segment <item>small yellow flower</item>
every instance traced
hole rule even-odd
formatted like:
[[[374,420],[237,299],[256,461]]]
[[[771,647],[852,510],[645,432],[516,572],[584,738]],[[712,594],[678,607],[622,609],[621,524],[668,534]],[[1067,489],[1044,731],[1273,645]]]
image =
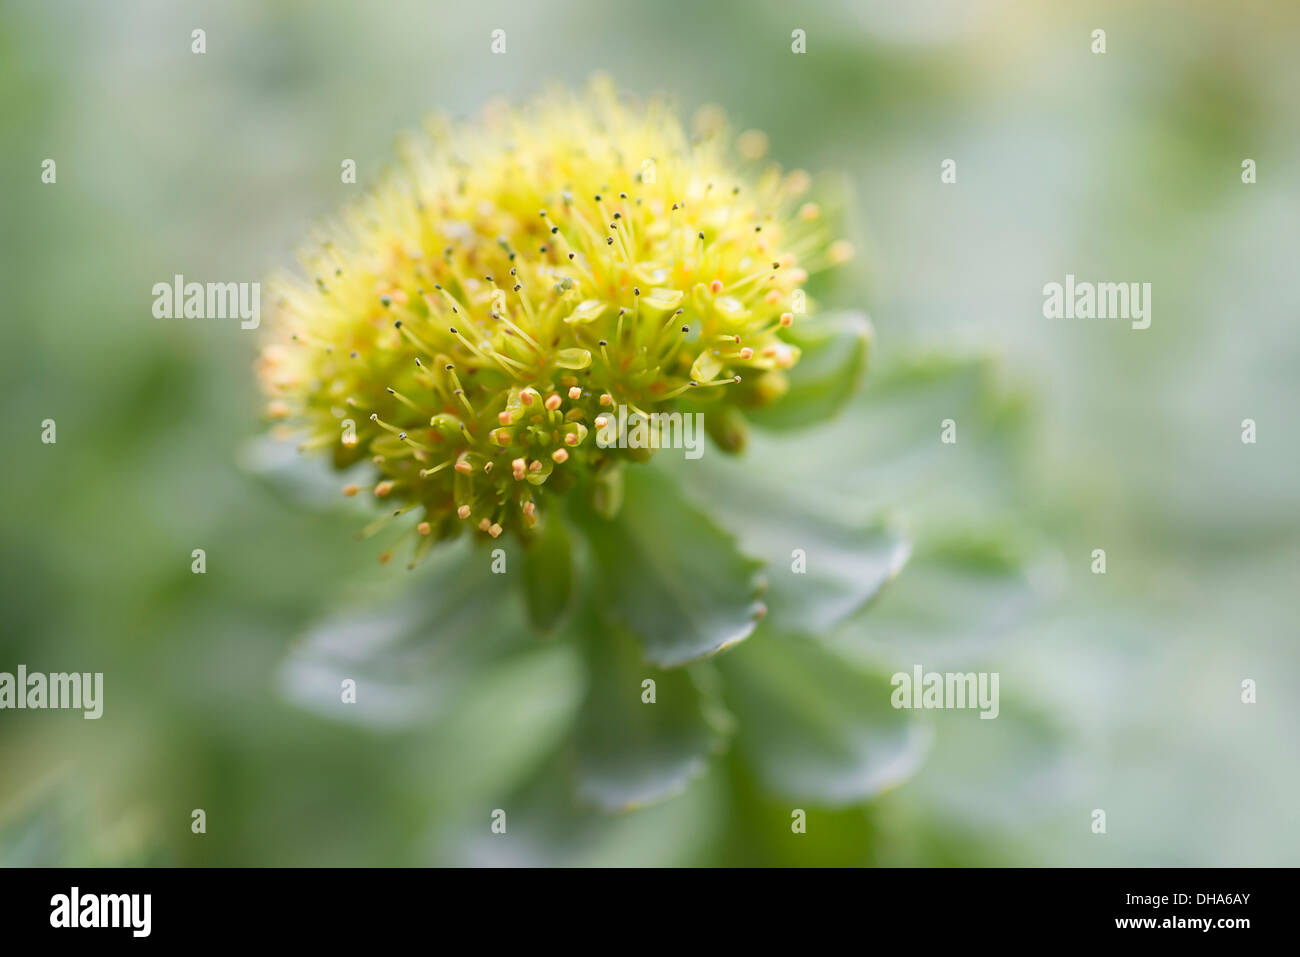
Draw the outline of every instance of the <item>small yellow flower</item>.
[[[556,492],[605,474],[637,451],[600,447],[594,438],[600,411],[621,406],[641,414],[711,406],[727,416],[780,395],[799,350],[780,338],[808,269],[842,258],[838,246],[828,251],[804,197],[809,175],[757,164],[767,146],[762,133],[745,133],[737,146],[718,111],[707,112],[690,137],[662,101],[637,105],[620,99],[608,81],[597,80],[580,96],[556,91],[521,109],[489,108],[478,125],[431,121],[427,137],[406,141],[400,164],[301,257],[308,276],[275,280],[270,335],[258,364],[272,417],[290,421],[309,435],[303,448],[329,448],[339,468],[369,457],[379,473],[374,495],[422,513],[422,546],[470,527],[494,538],[504,530],[528,533]]]

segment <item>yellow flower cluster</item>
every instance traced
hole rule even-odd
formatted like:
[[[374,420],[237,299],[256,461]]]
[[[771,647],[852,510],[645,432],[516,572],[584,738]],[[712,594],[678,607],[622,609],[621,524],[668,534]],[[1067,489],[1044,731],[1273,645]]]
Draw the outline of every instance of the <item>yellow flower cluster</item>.
[[[810,177],[762,163],[763,134],[730,135],[716,110],[703,110],[689,133],[663,102],[631,103],[599,79],[580,94],[553,92],[522,109],[490,108],[477,124],[432,121],[427,135],[404,142],[399,165],[325,231],[302,257],[307,277],[285,277],[272,284],[271,339],[258,361],[271,416],[306,434],[304,448],[330,449],[339,468],[368,456],[379,471],[373,493],[394,503],[393,514],[421,509],[418,532],[432,542],[468,527],[494,537],[509,529],[527,535],[555,491],[606,476],[638,451],[604,446],[594,439],[618,406],[645,415],[661,410],[703,408],[721,417],[780,398],[798,351],[781,333],[802,311],[807,269],[844,256],[842,244],[824,245],[817,206],[804,199]]]

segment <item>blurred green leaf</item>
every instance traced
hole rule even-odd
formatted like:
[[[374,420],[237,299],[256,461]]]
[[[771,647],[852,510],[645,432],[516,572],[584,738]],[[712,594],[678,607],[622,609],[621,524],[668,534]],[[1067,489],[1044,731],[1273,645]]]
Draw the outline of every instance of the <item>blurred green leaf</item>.
[[[869,319],[861,312],[828,313],[796,324],[783,332],[784,339],[801,350],[799,361],[785,373],[789,384],[787,392],[770,405],[746,410],[746,417],[760,427],[776,430],[796,429],[820,424],[834,417],[854,394],[866,368],[872,329]]]
[[[865,636],[865,642],[854,637],[853,647],[885,648],[914,662],[927,655],[950,662],[965,660],[1005,638],[1034,614],[1043,610],[1060,592],[1063,575],[1058,556],[1033,550],[1012,528],[1002,527],[981,530],[969,527],[948,529],[941,538],[934,529],[930,540],[919,543],[906,572],[849,634]]]
[[[726,760],[727,777],[731,787],[728,815],[729,860],[742,866],[785,867],[859,867],[869,864],[875,836],[872,821],[875,804],[857,804],[835,809],[809,806],[796,807],[788,800],[766,791],[755,779],[753,770],[746,765],[742,755],[733,752]],[[804,828],[795,831],[795,811],[802,811]]]
[[[427,780],[429,799],[442,807],[495,806],[519,788],[570,732],[586,678],[581,659],[569,645],[540,646],[484,667],[459,693],[445,720],[439,723],[419,755],[420,772]]]
[[[739,553],[733,538],[684,498],[674,482],[652,467],[625,469],[626,505],[612,521],[587,512],[582,523],[593,551],[598,584],[597,599],[605,618],[624,625],[641,640],[647,660],[662,667],[671,667],[709,656],[746,638],[753,630],[760,611],[758,573],[761,564]]]
[[[430,720],[440,715],[481,665],[511,650],[530,645],[536,637],[524,620],[519,603],[511,598],[514,587],[509,575],[492,575],[490,554],[480,543],[463,540],[435,549],[423,564],[404,576],[385,569],[385,577],[339,600],[337,609],[321,618],[296,644],[285,662],[281,680],[289,696],[298,704],[331,719],[391,726]],[[356,703],[341,701],[341,682],[348,677],[356,682]]]
[[[628,810],[678,794],[707,768],[709,757],[722,748],[729,723],[718,702],[705,694],[695,674],[709,668],[708,664],[667,671],[644,664],[637,641],[619,629],[601,629],[595,622],[585,633],[585,649],[592,681],[579,718],[577,733],[577,773],[579,797],[608,811]]]
[[[861,518],[847,513],[829,514],[824,502],[750,479],[729,457],[715,456],[695,462],[677,463],[670,468],[692,501],[708,505],[721,524],[736,535],[743,553],[764,562],[763,579],[765,583],[766,626],[785,633],[826,636],[864,607],[904,568],[912,547],[897,524],[881,518]]]
[[[738,721],[737,746],[763,787],[789,799],[833,807],[861,802],[905,780],[918,768],[930,745],[930,731],[906,712],[894,709],[890,702],[891,687],[888,678],[865,671],[813,640],[789,637],[766,629],[717,663],[726,683],[725,700]]]
[[[475,807],[457,816],[444,818],[437,831],[438,861],[475,866],[626,866],[649,867],[682,866],[710,861],[710,854],[726,823],[728,813],[718,775],[709,773],[692,783],[681,796],[646,807],[633,814],[601,814],[579,802],[574,793],[570,756],[562,751],[551,756],[532,779],[497,804]],[[504,832],[491,831],[493,812],[504,812]]]
[[[825,637],[869,603],[901,571],[910,554],[910,546],[898,529],[881,521],[865,525],[827,520],[817,516],[799,516],[784,510],[779,518],[763,524],[750,523],[742,540],[747,552],[769,561],[767,601],[771,627],[782,632]]]

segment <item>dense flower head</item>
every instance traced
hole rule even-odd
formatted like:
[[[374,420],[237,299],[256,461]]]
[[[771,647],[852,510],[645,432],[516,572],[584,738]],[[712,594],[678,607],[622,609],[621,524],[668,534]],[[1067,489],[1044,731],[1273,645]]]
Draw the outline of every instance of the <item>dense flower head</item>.
[[[756,131],[731,136],[718,110],[702,110],[689,134],[664,102],[632,103],[619,97],[607,81],[596,80],[581,95],[555,91],[522,109],[490,107],[477,124],[430,121],[426,136],[405,140],[399,165],[325,230],[301,258],[308,275],[273,282],[271,335],[258,363],[270,415],[307,434],[303,448],[329,449],[338,468],[368,457],[378,469],[373,494],[394,504],[393,515],[419,509],[425,543],[468,529],[494,537],[509,529],[527,536],[558,491],[582,485],[599,497],[624,460],[650,454],[595,441],[620,405],[638,414],[703,409],[710,434],[725,447],[736,445],[741,409],[779,400],[799,351],[783,333],[809,307],[802,288],[810,271],[847,257],[844,243],[825,244],[817,206],[805,199],[810,177],[762,162],[766,139]]]

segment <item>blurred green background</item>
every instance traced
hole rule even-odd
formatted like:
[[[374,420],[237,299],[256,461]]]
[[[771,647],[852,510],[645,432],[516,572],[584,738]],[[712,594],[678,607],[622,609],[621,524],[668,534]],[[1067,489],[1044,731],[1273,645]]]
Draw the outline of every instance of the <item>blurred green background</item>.
[[[349,724],[301,706],[284,667],[297,640],[360,584],[383,588],[406,571],[376,566],[379,543],[354,543],[359,507],[312,508],[252,468],[262,427],[251,365],[258,337],[232,323],[154,319],[151,286],[170,277],[249,282],[288,262],[310,224],[356,193],[338,180],[341,159],[356,159],[362,184],[391,158],[394,136],[435,108],[469,116],[492,96],[526,97],[551,79],[578,85],[601,70],[630,92],[672,94],[686,113],[707,102],[768,133],[778,162],[849,177],[860,258],[830,304],[869,309],[877,332],[867,388],[839,420],[794,439],[756,439],[748,465],[762,481],[856,509],[890,509],[916,532],[917,557],[875,607],[836,641],[877,666],[999,671],[1003,717],[986,722],[964,711],[933,716],[934,749],[918,776],[864,808],[821,816],[803,843],[756,844],[742,825],[767,813],[759,798],[714,771],[662,806],[610,819],[567,818],[536,797],[542,840],[525,860],[582,863],[1300,864],[1300,662],[1296,626],[1300,509],[1296,446],[1300,224],[1300,8],[1288,3],[822,2],[654,3],[38,2],[7,0],[0,13],[1,378],[5,467],[0,473],[0,669],[104,671],[106,715],[0,711],[0,864],[408,864],[496,861],[448,837],[449,822],[523,779],[559,745],[581,688],[559,649],[473,680],[444,720],[377,714]],[[1065,277],[1153,283],[1153,325],[1043,319],[1042,286]],[[955,536],[1007,552],[1014,575],[973,569],[935,544]],[[939,444],[940,419],[958,420],[958,445]],[[190,834],[190,809],[207,810],[208,834]],[[1107,549],[1108,574],[1090,574],[1092,549]],[[1257,420],[1258,444],[1240,443],[1241,419]],[[207,575],[190,574],[190,551],[207,550]],[[1258,704],[1239,702],[1242,679],[1258,681]],[[507,30],[507,55],[488,53],[495,28]],[[790,54],[792,29],[807,31],[807,55]],[[1108,834],[1091,834],[1092,809],[1107,810]],[[940,184],[940,162],[957,160],[957,184]],[[40,444],[44,418],[57,420],[58,444]],[[207,30],[207,54],[190,53],[192,29]],[[1107,30],[1107,54],[1089,53],[1094,28]],[[57,185],[39,181],[44,158],[57,160]],[[1258,184],[1240,182],[1246,157],[1258,162]]]

